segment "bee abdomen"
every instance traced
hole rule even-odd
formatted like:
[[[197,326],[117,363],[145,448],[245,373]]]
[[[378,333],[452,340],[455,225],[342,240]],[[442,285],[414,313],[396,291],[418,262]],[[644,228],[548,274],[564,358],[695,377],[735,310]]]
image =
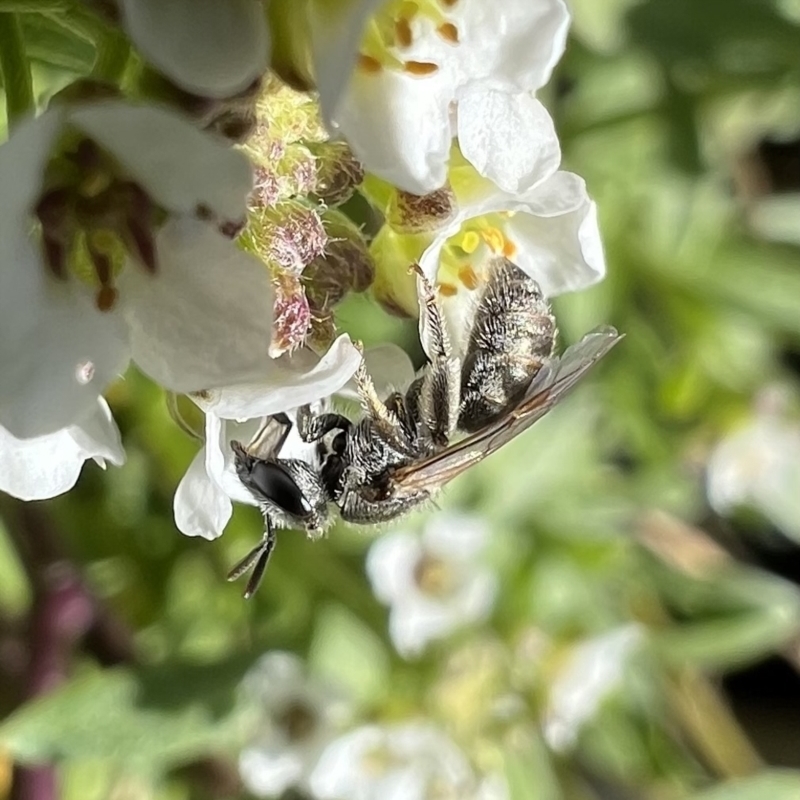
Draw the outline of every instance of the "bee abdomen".
[[[461,372],[461,404],[458,427],[468,432],[476,431],[502,416],[520,399],[536,374],[552,355],[557,330],[554,317],[537,283],[514,264],[505,258],[490,267],[490,276],[478,304]]]

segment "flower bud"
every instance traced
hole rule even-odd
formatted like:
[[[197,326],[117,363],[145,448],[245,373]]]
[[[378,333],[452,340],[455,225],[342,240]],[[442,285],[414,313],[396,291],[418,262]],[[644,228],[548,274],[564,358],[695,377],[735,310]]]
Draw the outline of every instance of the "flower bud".
[[[313,144],[308,148],[316,158],[316,180],[312,192],[313,196],[330,206],[339,205],[347,201],[361,184],[364,178],[364,167],[355,157],[347,144],[343,142],[325,142]]]
[[[392,196],[387,213],[387,222],[397,232],[406,234],[423,233],[432,233],[442,228],[454,219],[458,209],[455,195],[448,184],[426,195],[416,195],[399,190]]]
[[[311,311],[302,285],[296,276],[284,274],[275,281],[276,295],[274,307],[272,338],[269,350],[270,356],[276,358],[286,352],[290,352],[305,343],[310,329],[311,321]]]
[[[290,273],[298,277],[312,261],[324,252],[328,237],[318,212],[299,201],[288,201],[271,208],[259,208],[251,211],[247,228],[240,238],[243,247],[258,256],[274,271]]]
[[[417,317],[419,313],[416,279],[409,271],[409,267],[418,261],[431,237],[427,235],[401,234],[395,231],[388,225],[384,225],[371,244],[370,251],[373,257],[376,269],[372,292],[373,296],[388,313],[401,317]]]

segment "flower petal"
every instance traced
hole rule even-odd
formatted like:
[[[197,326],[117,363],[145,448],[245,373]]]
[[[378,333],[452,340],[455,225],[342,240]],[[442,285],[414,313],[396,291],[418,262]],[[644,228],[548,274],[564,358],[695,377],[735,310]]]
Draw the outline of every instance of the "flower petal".
[[[240,250],[230,241],[198,221],[183,219],[168,222],[157,237],[160,271],[155,277],[138,268],[127,268],[118,279],[120,306],[129,325],[132,356],[139,367],[157,382],[174,391],[186,393],[253,379],[268,372],[272,363],[268,351],[271,335],[273,293],[268,272],[261,262]]]
[[[206,470],[206,449],[201,448],[177,487],[174,498],[173,506],[176,525],[181,532],[190,536],[199,536],[206,539],[212,540],[220,536],[232,515],[232,503],[225,493],[209,476]]]
[[[454,63],[453,70],[458,72],[458,85],[464,87],[459,94],[464,97],[469,90],[495,89],[510,92],[535,91],[547,83],[554,67],[564,52],[570,19],[569,12],[563,0],[496,0],[492,4],[480,0],[463,0],[452,7],[452,20],[460,32],[459,44],[450,57]]]
[[[554,195],[563,191],[562,200],[571,194],[581,195],[580,204],[565,213],[542,216],[534,214],[518,214],[508,223],[518,246],[518,254],[514,260],[523,270],[537,280],[546,296],[553,296],[586,288],[601,280],[606,273],[605,260],[598,224],[596,205],[587,197],[583,181],[572,173],[560,172],[545,184]],[[542,207],[549,207],[546,198]],[[554,201],[549,208],[557,206]]]
[[[376,74],[367,74],[356,71],[334,113],[334,122],[338,125],[357,158],[362,162],[367,170],[408,192],[421,195],[439,188],[445,183],[447,163],[453,134],[448,107],[452,91],[445,75],[432,74],[421,78],[384,70]]]
[[[26,119],[18,124],[8,141],[0,145],[0,230],[4,235],[0,238],[5,239],[5,232],[16,230],[20,232],[29,230],[32,208],[41,189],[44,176],[44,170],[51,148],[63,125],[64,115],[62,109],[54,108],[35,118]],[[4,274],[8,267],[3,265]]]
[[[317,88],[324,117],[330,123],[333,118],[356,62],[360,43],[366,23],[369,17],[384,0],[340,0],[334,4],[326,0],[309,0],[308,15],[312,52]]]
[[[457,128],[459,145],[463,154],[483,176],[487,177],[505,191],[513,194],[525,192],[557,171],[561,158],[560,147],[552,119],[543,105],[529,94],[523,93],[513,94],[493,91],[468,94],[458,104]]]
[[[74,110],[71,114],[71,122],[114,155],[131,175],[157,202],[172,211],[194,215],[200,206],[213,211],[221,221],[241,222],[246,217],[246,198],[252,186],[252,171],[246,156],[214,137],[199,130],[186,119],[173,111],[152,106],[134,106],[121,101],[106,101]],[[164,3],[160,5],[169,7],[173,1]],[[225,6],[221,0],[216,5]]]
[[[51,498],[70,490],[75,484],[85,461],[90,458],[107,458],[117,465],[123,464],[124,458],[118,431],[105,401],[99,398],[97,407],[81,425],[72,426],[35,438],[19,439],[0,426],[0,489],[23,500],[38,500]]]
[[[393,391],[406,391],[416,375],[411,360],[406,352],[398,346],[392,343],[386,343],[368,349],[363,356],[367,372],[371,376],[377,392],[381,398],[385,398]],[[341,397],[355,401],[360,400],[354,380],[350,380],[347,384],[335,392]]]
[[[264,417],[314,402],[338,392],[355,372],[361,360],[361,355],[347,335],[343,334],[336,339],[326,354],[320,360],[308,351],[298,351],[275,360],[265,372],[265,378],[257,382],[228,386],[219,390],[206,392],[203,397],[196,398],[196,402],[208,413],[227,419],[248,419]]]
[[[217,98],[228,97],[246,88],[265,71],[268,61],[269,40],[263,8],[251,0],[121,0],[124,24],[128,34],[149,61],[157,68],[183,88],[195,94]]]
[[[33,262],[27,265],[36,277],[35,282],[19,268],[4,275],[2,309],[11,308],[16,301],[26,314],[22,320],[16,312],[11,311],[11,323],[17,319],[19,326],[0,346],[0,423],[17,436],[27,438],[55,432],[87,416],[95,406],[99,394],[127,365],[129,355],[125,325],[118,312],[99,312],[87,293],[76,282],[62,283],[46,276],[40,264]],[[0,330],[4,330],[9,321],[4,319]]]

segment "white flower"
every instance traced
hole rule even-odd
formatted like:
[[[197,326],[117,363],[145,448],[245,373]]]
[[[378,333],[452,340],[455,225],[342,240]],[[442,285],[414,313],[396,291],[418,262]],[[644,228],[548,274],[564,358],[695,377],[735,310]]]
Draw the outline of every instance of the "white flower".
[[[241,753],[239,759],[239,773],[248,791],[257,796],[276,797],[291,787],[306,787],[311,772],[324,748],[333,738],[350,716],[348,703],[329,687],[309,679],[302,661],[292,653],[276,651],[264,655],[243,680],[243,702],[259,716],[258,735]]]
[[[469,332],[471,315],[474,311],[476,290],[486,281],[486,269],[495,256],[504,256],[537,281],[546,298],[582,289],[600,281],[605,276],[605,260],[598,226],[596,205],[587,196],[584,180],[566,171],[543,172],[535,186],[524,194],[513,196],[501,191],[488,182],[469,175],[471,167],[457,171],[468,176],[462,183],[454,173],[454,186],[459,206],[454,220],[437,232],[418,260],[429,282],[437,286],[442,306],[456,341]],[[420,310],[424,310],[420,294]]]
[[[76,482],[85,461],[92,458],[104,469],[106,460],[120,467],[126,460],[119,433],[107,404],[103,398],[98,398],[96,406],[80,423],[36,438],[18,439],[0,426],[0,490],[24,500],[38,500],[51,498],[70,490]]]
[[[420,721],[389,727],[374,725],[363,726],[333,741],[325,750],[311,776],[310,783],[314,795],[322,800],[436,800],[443,798],[455,800],[468,800],[479,797],[485,800],[505,800],[508,790],[503,781],[480,784],[464,753],[441,731],[432,724]]]
[[[563,0],[468,0],[383,3],[376,14],[378,3],[353,0],[332,10],[321,2],[312,3],[311,29],[318,88],[325,117],[339,128],[366,169],[409,192],[422,195],[440,187],[445,181],[452,138],[457,135],[463,155],[484,175],[509,192],[526,191],[540,161],[559,161],[559,148],[548,113],[532,94],[547,82],[564,49],[570,18]]]
[[[631,624],[584,641],[574,649],[564,670],[557,678],[551,688],[544,722],[543,733],[550,746],[556,750],[565,750],[573,745],[581,726],[595,714],[603,700],[620,685],[626,663],[643,640],[643,630],[639,625]]]
[[[742,428],[721,441],[712,452],[707,468],[707,493],[712,506],[719,514],[727,514],[741,506],[751,506],[789,537],[800,540],[800,424],[787,419],[776,409],[767,409],[759,412]]]
[[[167,110],[109,101],[75,108],[58,107],[22,124],[0,152],[0,423],[17,437],[35,437],[61,430],[86,417],[107,385],[124,370],[131,357],[152,379],[177,392],[195,391],[257,377],[269,363],[273,294],[268,274],[258,260],[242,252],[216,228],[243,222],[252,175],[246,159]],[[97,174],[93,158],[114,159],[113,173],[99,172],[118,206],[103,205],[103,222],[111,231],[93,229],[83,238],[56,240],[56,255],[45,259],[39,243],[32,235],[34,207],[42,219],[42,203],[53,201],[58,192],[43,189],[44,172],[56,144],[75,131],[89,138],[88,154],[61,152],[58,158],[87,161],[88,174]],[[140,263],[114,261],[113,256],[125,251],[103,252],[79,274],[67,270],[67,256],[59,260],[59,245],[71,250],[74,241],[86,242],[96,233],[120,247],[119,231],[137,245]],[[80,225],[84,217],[67,200],[42,230],[58,236],[65,222]],[[169,214],[157,232],[148,226],[150,213]],[[82,183],[71,187],[80,202],[91,202],[91,195],[81,195]],[[87,224],[100,225],[95,216]]]
[[[367,555],[366,568],[375,596],[390,607],[389,631],[392,641],[400,654],[406,657],[418,656],[431,641],[445,637],[459,628],[486,618],[492,609],[498,588],[497,576],[485,563],[483,556],[490,532],[481,520],[469,516],[442,512],[431,518],[421,535],[407,531],[400,531],[384,535],[373,543]]]
[[[232,514],[232,501],[253,505],[258,504],[236,475],[231,440],[247,442],[259,431],[267,417],[282,412],[293,413],[300,405],[313,404],[334,394],[354,398],[355,392],[346,385],[363,358],[346,334],[336,340],[321,361],[307,351],[298,351],[275,360],[261,381],[226,387],[194,398],[206,414],[205,445],[198,453],[177,488],[174,500],[175,523],[184,534],[212,539],[221,535]],[[365,356],[368,369],[381,393],[388,387],[405,387],[413,377],[413,369],[406,354],[392,344],[370,349]],[[302,443],[294,425],[281,451],[281,456],[298,458],[314,463],[316,446]]]
[[[269,37],[263,5],[252,0],[120,0],[124,27],[133,41],[151,63],[179,86],[197,95],[215,98],[229,97],[245,89],[264,73],[269,59]]]

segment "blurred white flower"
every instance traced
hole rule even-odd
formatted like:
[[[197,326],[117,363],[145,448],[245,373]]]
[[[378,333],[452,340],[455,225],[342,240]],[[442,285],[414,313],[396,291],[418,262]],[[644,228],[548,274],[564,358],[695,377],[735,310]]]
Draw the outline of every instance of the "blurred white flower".
[[[475,0],[379,3],[374,0],[355,1],[342,4],[311,3],[312,48],[321,103],[326,119],[339,128],[366,169],[414,195],[434,191],[445,182],[452,138],[457,135],[462,153],[484,175],[509,192],[525,191],[531,185],[540,161],[559,161],[560,153],[550,117],[532,94],[546,83],[564,50],[570,16],[563,0]]]
[[[98,398],[96,408],[78,424],[41,436],[29,439],[18,439],[0,426],[0,490],[24,500],[38,500],[51,498],[70,490],[76,482],[85,461],[90,458],[104,468],[106,460],[119,467],[126,460],[119,433],[107,404],[103,398]]]
[[[710,504],[719,514],[727,514],[741,506],[752,507],[788,536],[800,540],[800,423],[788,419],[777,409],[768,408],[758,412],[749,423],[720,442],[710,456],[707,469],[707,491]]]
[[[351,712],[348,702],[331,687],[314,681],[308,676],[303,661],[292,653],[276,651],[264,655],[243,680],[242,691],[244,703],[259,715],[258,734],[242,751],[239,758],[239,774],[248,791],[257,796],[276,797],[291,787],[307,788],[309,776],[323,750],[349,719]]]
[[[194,94],[214,98],[224,98],[244,90],[263,74],[269,61],[269,36],[263,4],[254,0],[120,0],[124,28],[145,58],[179,86]]]
[[[346,335],[341,335],[321,360],[308,351],[300,350],[273,361],[261,380],[204,393],[193,399],[206,413],[205,444],[198,452],[176,490],[174,505],[176,525],[184,534],[212,539],[221,535],[232,514],[232,501],[253,505],[258,504],[236,475],[230,440],[247,442],[259,431],[267,417],[282,412],[292,412],[301,405],[316,403],[333,395],[352,396],[347,384],[363,358]],[[403,386],[413,378],[413,369],[407,356],[397,347],[391,345],[374,348],[364,356],[376,387]],[[316,457],[316,446],[303,443],[294,426],[281,451],[283,457],[300,458],[313,463]]]
[[[195,391],[255,378],[267,368],[274,293],[266,269],[217,230],[243,223],[252,174],[246,159],[168,110],[108,101],[70,108],[58,107],[20,125],[0,150],[0,421],[16,437],[28,438],[56,432],[85,418],[106,386],[124,370],[130,358],[155,381],[177,392]],[[51,159],[56,159],[56,174],[73,175],[72,183],[49,185]],[[36,214],[41,235],[31,235]]]
[[[431,641],[443,638],[459,628],[485,619],[492,610],[498,587],[497,575],[485,564],[484,553],[490,532],[485,523],[478,518],[452,513],[440,513],[430,518],[421,534],[403,530],[381,536],[372,544],[367,555],[366,568],[375,596],[390,607],[389,631],[392,641],[400,654],[407,658],[419,655]]]
[[[555,750],[566,750],[575,744],[580,727],[596,713],[604,699],[619,686],[628,660],[643,640],[644,632],[640,625],[630,624],[584,641],[574,648],[564,669],[558,676],[551,687],[544,721],[543,732],[548,744]]]
[[[321,800],[459,800],[505,800],[509,794],[503,780],[480,781],[473,771],[464,753],[440,730],[432,724],[420,721],[389,727],[374,725],[363,726],[333,741],[324,751],[310,778],[311,790]]]

